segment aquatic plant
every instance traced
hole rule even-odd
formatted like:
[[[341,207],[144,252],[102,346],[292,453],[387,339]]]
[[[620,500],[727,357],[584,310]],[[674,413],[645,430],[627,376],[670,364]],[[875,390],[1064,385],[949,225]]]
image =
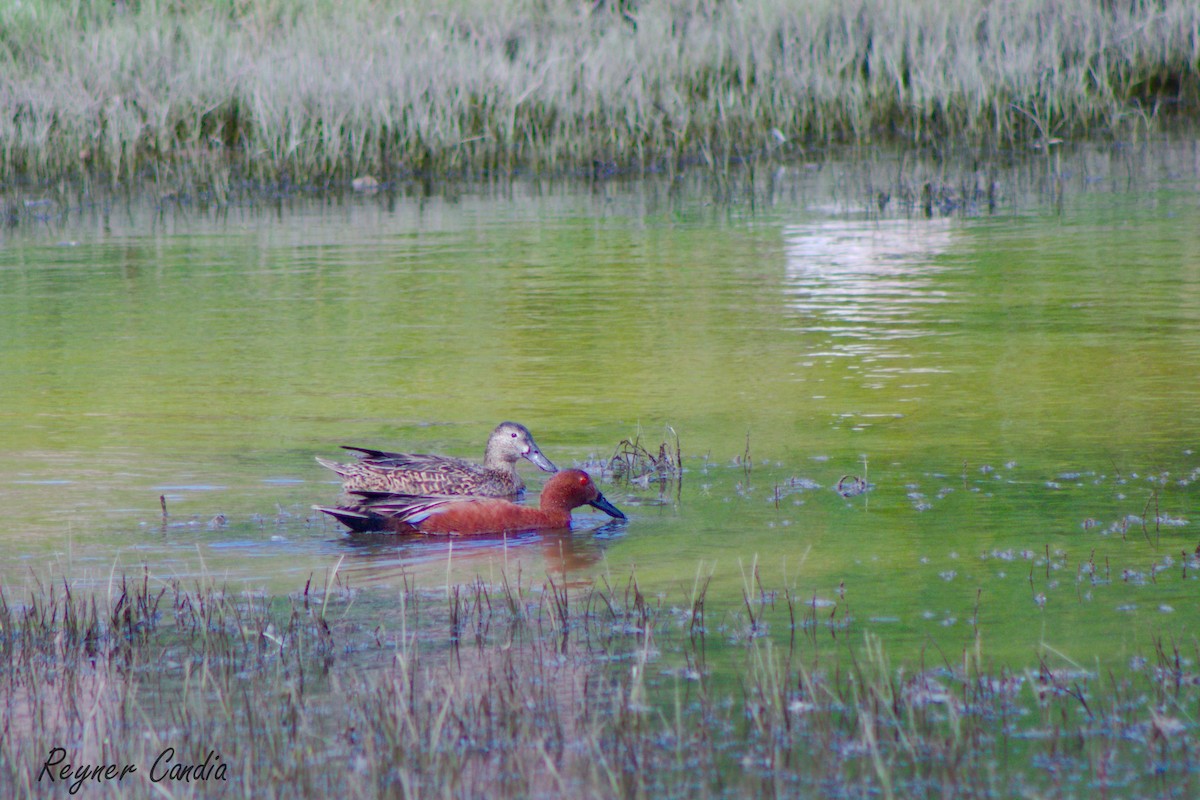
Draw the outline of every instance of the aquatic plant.
[[[1089,670],[1043,658],[1025,668],[991,667],[979,639],[965,652],[909,663],[893,663],[880,640],[828,624],[825,605],[803,600],[792,587],[768,592],[753,567],[746,577],[745,611],[711,608],[704,572],[678,605],[647,596],[634,573],[570,590],[551,579],[540,585],[516,575],[429,592],[405,578],[403,589],[386,597],[351,589],[334,572],[287,598],[236,594],[207,580],[114,579],[106,589],[33,586],[21,603],[0,592],[0,787],[11,797],[43,797],[51,784],[102,797],[153,797],[165,790],[190,794],[276,795],[369,797],[436,793],[448,797],[661,796],[727,795],[843,797],[1010,797],[1014,787],[1039,796],[1072,785],[1100,785],[1133,793],[1193,793],[1200,753],[1194,722],[1200,703],[1195,644],[1161,639],[1124,669]],[[715,643],[744,628],[733,647]]]
[[[982,0],[815,2],[681,0],[665,3],[488,2],[396,3],[276,0],[195,5],[157,0],[27,1],[0,8],[0,175],[100,174],[113,181],[148,172],[167,195],[194,181],[216,194],[229,188],[231,173],[274,181],[386,181],[412,174],[478,175],[527,168],[602,176],[621,169],[674,172],[690,163],[718,172],[745,160],[798,157],[815,144],[885,142],[1049,147],[1064,136],[1142,136],[1166,116],[1185,116],[1198,105],[1200,7],[1185,1],[1058,4],[1030,0],[995,5]]]
[[[674,439],[673,443],[664,440],[659,443],[656,454],[641,444],[640,430],[632,440],[624,439],[618,444],[611,458],[601,464],[601,468],[615,478],[643,484],[647,484],[651,480],[663,481],[669,478],[678,479],[682,473],[682,459],[678,434],[668,426],[668,432]]]

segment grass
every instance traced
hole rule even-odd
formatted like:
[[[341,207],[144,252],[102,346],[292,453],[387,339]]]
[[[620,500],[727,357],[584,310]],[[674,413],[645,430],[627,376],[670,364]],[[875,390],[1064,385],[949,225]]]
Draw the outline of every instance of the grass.
[[[612,170],[673,171],[690,162],[721,170],[734,161],[801,157],[807,148],[835,142],[1047,146],[1060,137],[1145,135],[1165,117],[1193,114],[1200,99],[1200,7],[1184,0],[1060,3],[1019,0],[999,4],[976,0],[892,2],[674,0],[666,3],[460,0],[453,3],[308,0],[231,0],[202,4],[157,0],[26,0],[0,9],[0,175],[44,178],[96,173],[114,182],[150,172],[169,190],[188,176],[205,175],[217,185],[237,174],[268,181],[346,181],[370,173],[385,181],[412,174],[475,175],[525,169],[606,174]]]
[[[20,603],[0,592],[0,785],[9,797],[46,797],[48,781],[37,777],[56,747],[66,763],[136,765],[126,779],[81,780],[81,796],[559,797],[805,796],[810,797],[974,797],[1193,796],[1200,776],[1198,652],[1164,640],[1125,669],[1100,672],[1043,660],[1022,670],[991,668],[979,647],[927,663],[892,664],[878,638],[850,635],[790,590],[766,591],[753,571],[742,610],[712,608],[703,575],[677,605],[642,593],[635,574],[572,590],[507,575],[498,587],[479,581],[431,592],[407,582],[393,597],[352,590],[333,574],[288,597],[235,596],[207,580],[189,587],[145,573],[87,594],[67,586],[34,586]],[[152,766],[169,747],[175,763],[206,766],[205,779],[151,781]]]

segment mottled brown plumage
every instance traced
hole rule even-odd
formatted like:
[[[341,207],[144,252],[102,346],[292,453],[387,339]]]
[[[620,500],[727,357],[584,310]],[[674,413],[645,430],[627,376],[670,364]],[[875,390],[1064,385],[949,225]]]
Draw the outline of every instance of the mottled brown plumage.
[[[360,454],[358,461],[342,464],[318,457],[317,461],[342,477],[345,492],[378,492],[424,496],[440,496],[517,497],[524,491],[524,484],[516,469],[518,458],[526,458],[544,471],[555,472],[556,468],[540,451],[527,428],[515,422],[503,422],[495,429],[489,438],[482,466],[462,459],[436,455],[397,453],[354,447],[344,447]]]

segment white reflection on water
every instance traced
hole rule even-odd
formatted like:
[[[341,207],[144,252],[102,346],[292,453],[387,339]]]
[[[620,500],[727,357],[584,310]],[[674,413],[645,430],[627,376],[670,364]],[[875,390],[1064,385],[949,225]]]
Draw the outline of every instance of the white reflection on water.
[[[819,360],[843,364],[870,389],[880,388],[895,377],[946,372],[942,366],[930,360],[936,356],[929,347],[917,345],[912,340],[949,334],[947,319],[939,307],[953,300],[941,277],[949,268],[936,262],[956,244],[954,223],[946,220],[890,221],[835,219],[784,227],[786,268],[786,304],[797,313],[811,346],[804,356],[806,367]]]
[[[935,263],[936,257],[950,250],[956,241],[951,220],[881,221],[839,219],[784,227],[787,285],[786,291],[791,308],[811,318],[807,329],[828,332],[830,337],[856,340],[836,344],[833,355],[861,355],[875,351],[877,341],[933,335],[928,307],[947,302],[949,293],[939,285],[936,277],[947,269]]]

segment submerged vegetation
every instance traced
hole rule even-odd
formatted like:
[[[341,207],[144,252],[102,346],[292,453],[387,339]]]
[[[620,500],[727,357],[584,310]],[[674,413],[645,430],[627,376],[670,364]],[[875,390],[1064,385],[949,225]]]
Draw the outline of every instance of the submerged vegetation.
[[[881,142],[1035,147],[1069,135],[1139,137],[1165,117],[1197,109],[1200,63],[1200,6],[1186,0],[991,3],[983,0],[888,2],[677,0],[668,3],[462,0],[456,3],[295,0],[193,4],[163,0],[27,0],[0,8],[0,174],[45,177],[90,173],[120,180],[150,170],[167,183],[202,166],[215,175],[239,174],[267,180],[346,180],[369,173],[384,181],[406,174],[477,174],[521,168],[602,173],[625,169],[671,172],[689,161],[714,167],[762,156],[797,157],[813,144]]]

